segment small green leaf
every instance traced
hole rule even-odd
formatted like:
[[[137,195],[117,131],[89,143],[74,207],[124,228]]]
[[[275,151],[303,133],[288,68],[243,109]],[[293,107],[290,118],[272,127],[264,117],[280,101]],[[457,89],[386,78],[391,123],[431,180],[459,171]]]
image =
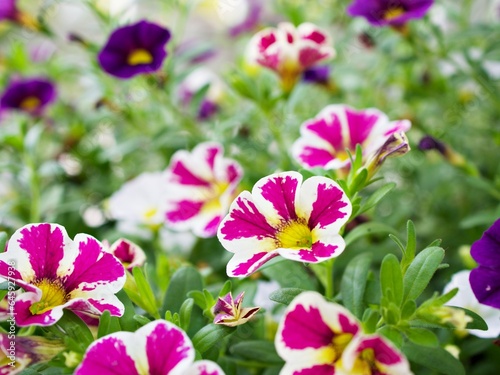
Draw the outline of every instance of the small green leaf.
[[[466,328],[469,329],[488,330],[488,326],[487,324],[482,317],[473,311],[464,308],[456,307],[455,308],[464,310],[467,315],[468,316],[472,318],[473,320],[467,324]]]
[[[100,338],[109,334],[120,331],[122,330],[120,325],[119,318],[111,316],[109,311],[107,310],[100,316],[97,337]]]
[[[369,308],[364,311],[364,312],[362,320],[362,324],[364,329],[364,332],[368,334],[373,333],[376,331],[378,321],[380,320],[380,313],[376,310],[374,310],[370,308]]]
[[[396,187],[396,183],[391,182],[384,185],[379,188],[374,192],[373,192],[362,206],[358,214],[359,214],[363,213],[367,211],[378,204],[384,197]]]
[[[90,330],[86,324],[76,314],[69,310],[64,310],[63,316],[56,324],[64,332],[68,339],[73,340],[77,343],[80,350],[79,351],[83,353],[87,348],[94,340],[93,336]]]
[[[251,340],[249,341],[242,341],[235,344],[231,346],[230,351],[233,355],[239,356],[248,360],[254,360],[259,363],[263,365],[269,365],[282,364],[283,360],[278,355],[275,349],[274,343],[268,341],[258,340]]]
[[[303,265],[297,262],[286,260],[287,261],[276,263],[272,266],[261,270],[262,273],[267,277],[278,282],[282,288],[301,288],[307,290],[316,290],[317,286],[317,279],[310,274]]]
[[[401,268],[404,275],[409,266],[413,261],[415,257],[416,249],[416,233],[415,228],[413,223],[410,219],[407,223],[407,243],[405,249],[403,253],[403,257],[401,263]]]
[[[404,331],[409,340],[416,344],[420,345],[425,346],[435,347],[439,345],[439,341],[436,335],[431,331],[427,329],[423,328],[414,327],[410,327]]]
[[[138,267],[134,267],[132,271],[133,276],[135,281],[137,285],[137,289],[141,299],[142,303],[142,307],[150,314],[159,320],[160,316],[158,313],[156,300],[153,292],[150,285],[145,276],[142,270]]]
[[[416,311],[417,307],[417,306],[414,300],[409,300],[404,303],[404,304],[401,310],[401,319],[403,320],[407,320],[411,318]]]
[[[283,288],[275,291],[270,294],[269,297],[271,300],[285,305],[289,305],[295,297],[304,291],[303,289],[297,288]]]
[[[4,252],[8,237],[6,232],[0,232],[0,253]]]
[[[403,336],[401,332],[397,329],[395,327],[388,325],[386,325],[377,330],[377,332],[385,337],[393,343],[400,349],[403,343]]]
[[[423,346],[415,344],[411,342],[408,342],[403,345],[402,351],[410,361],[416,363],[445,375],[465,375],[465,370],[461,362],[447,351],[439,346],[435,347]]]
[[[142,326],[143,326],[151,322],[149,319],[141,315],[134,315],[133,319]]]
[[[353,313],[356,317],[361,318],[364,311],[364,303],[363,299],[369,272],[372,255],[369,253],[362,253],[351,260],[346,267],[342,279],[340,289],[344,306]]]
[[[366,236],[377,234],[385,234],[396,233],[394,229],[388,225],[382,223],[376,222],[367,222],[369,223],[364,223],[357,226],[347,234],[344,238],[347,246],[351,245],[355,241]]]
[[[368,177],[368,173],[367,169],[363,168],[358,170],[352,182],[349,186],[349,190],[351,197],[356,193],[361,190],[365,185]]]
[[[414,300],[420,296],[428,284],[444,257],[444,249],[437,247],[430,247],[432,248],[427,248],[418,254],[408,268],[403,280],[404,288],[404,301],[412,299]]]
[[[211,348],[217,345],[220,345],[222,340],[226,337],[232,334],[234,331],[232,328],[221,325],[209,324],[196,333],[192,339],[193,344],[196,350],[200,352],[200,353],[204,353]]]
[[[380,273],[381,289],[382,295],[388,298],[394,302],[398,307],[401,306],[402,301],[403,297],[403,278],[399,262],[397,258],[394,254],[387,254],[382,261]],[[388,291],[392,292],[390,293],[392,298],[389,298]]]
[[[188,292],[195,290],[202,291],[203,287],[203,283],[202,278],[197,269],[191,266],[185,266],[178,269],[174,274],[171,279],[163,301],[163,304],[160,313],[163,314],[167,310],[174,312],[179,312],[182,304],[186,299]]]
[[[185,302],[181,305],[179,314],[180,326],[184,331],[188,331],[189,326],[190,324],[191,316],[194,305],[194,300],[191,298],[189,298],[184,301]]]
[[[203,292],[198,290],[194,290],[187,293],[187,295],[188,297],[193,299],[195,304],[203,310],[206,308],[206,300]]]
[[[219,293],[219,296],[222,297],[226,295],[230,292],[231,292],[232,288],[232,284],[231,280],[227,280],[224,284]]]

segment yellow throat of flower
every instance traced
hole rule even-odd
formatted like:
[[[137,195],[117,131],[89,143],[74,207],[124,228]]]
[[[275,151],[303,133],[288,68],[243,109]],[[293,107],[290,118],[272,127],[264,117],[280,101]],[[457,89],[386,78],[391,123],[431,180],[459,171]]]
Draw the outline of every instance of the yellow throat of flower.
[[[33,96],[30,96],[26,98],[20,103],[20,108],[29,111],[33,110],[39,107],[41,103],[41,102],[38,98]]]
[[[389,8],[386,12],[385,10],[384,17],[383,17],[386,21],[390,21],[394,19],[399,17],[405,13],[405,10],[401,7],[395,6],[397,7]]]
[[[304,220],[297,220],[285,224],[276,236],[276,239],[278,247],[283,248],[293,249],[310,248],[313,242],[312,234],[310,229],[307,225]]]
[[[57,306],[63,305],[68,300],[68,296],[61,282],[56,280],[43,279],[34,283],[42,292],[42,296],[39,302],[37,302],[30,306],[30,312],[35,315],[41,314]]]
[[[128,64],[134,66],[144,64],[148,64],[152,62],[153,58],[152,54],[148,51],[144,49],[134,49],[129,55],[127,61]]]

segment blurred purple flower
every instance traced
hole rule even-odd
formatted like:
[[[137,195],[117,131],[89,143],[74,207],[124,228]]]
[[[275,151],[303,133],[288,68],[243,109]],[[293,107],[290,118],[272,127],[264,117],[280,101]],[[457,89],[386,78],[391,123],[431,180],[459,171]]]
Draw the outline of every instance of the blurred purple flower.
[[[258,1],[252,0],[247,1],[248,5],[248,9],[247,10],[246,15],[243,21],[237,24],[232,26],[229,30],[230,37],[236,37],[241,34],[246,32],[251,31],[256,27],[259,22],[261,16],[262,10],[262,4]]]
[[[0,21],[5,20],[16,20],[16,17],[18,13],[16,5],[16,0],[3,0],[1,1],[0,2]]]
[[[324,66],[314,66],[309,68],[304,71],[302,77],[303,81],[313,83],[323,84],[327,84],[329,80],[330,72],[330,67],[326,65]]]
[[[474,294],[480,303],[491,307],[500,308],[500,219],[498,219],[490,228],[486,230],[481,238],[472,244],[471,251],[472,256],[479,266],[471,271],[469,279]]]
[[[56,90],[54,84],[50,81],[44,78],[25,78],[27,79],[14,80],[9,84],[0,97],[0,111],[5,110],[18,110],[23,111],[35,116],[41,115],[45,108],[56,99]]]
[[[411,19],[424,17],[427,12],[434,2],[433,0],[354,0],[347,9],[347,14],[354,17],[359,16],[364,17],[371,25],[379,27],[389,25],[398,27],[403,25]]]
[[[170,38],[171,34],[169,30],[156,24],[144,20],[137,23],[116,29],[110,36],[106,44],[102,49],[98,56],[98,61],[104,71],[113,76],[123,79],[127,79],[139,74],[150,73],[157,71],[161,66],[167,55],[165,47]]]

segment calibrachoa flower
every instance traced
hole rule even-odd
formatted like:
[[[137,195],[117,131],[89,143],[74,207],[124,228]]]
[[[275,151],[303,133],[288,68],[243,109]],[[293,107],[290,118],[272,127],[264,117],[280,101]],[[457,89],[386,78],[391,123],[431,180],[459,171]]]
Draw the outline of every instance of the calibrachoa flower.
[[[411,19],[422,18],[433,4],[434,0],[354,0],[347,9],[347,13],[351,16],[360,16],[365,18],[372,26],[384,26],[388,25],[397,26],[402,26]]]
[[[181,150],[174,154],[167,169],[167,185],[168,193],[166,215],[166,222],[169,227],[178,230],[186,230],[191,229],[198,237],[210,237],[215,235],[220,222],[228,210],[230,204],[236,194],[236,190],[242,175],[242,167],[234,160],[223,157],[223,146],[217,143],[205,142],[195,147],[192,152]]]
[[[0,21],[5,19],[10,20],[15,20],[16,18],[17,13],[18,13],[16,5],[16,0],[2,0],[0,3]]]
[[[489,229],[485,231],[481,239],[473,243],[471,247],[471,255],[478,264],[478,267],[472,270],[470,276],[470,284],[475,295],[480,303],[496,308],[500,308],[500,219],[498,219]]]
[[[108,251],[116,257],[122,264],[127,270],[131,272],[134,267],[140,267],[144,264],[146,260],[146,256],[144,252],[141,247],[129,240],[121,238],[116,241],[109,247]]]
[[[393,134],[404,132],[410,129],[411,123],[407,120],[390,121],[384,113],[374,108],[361,110],[356,110],[346,105],[337,104],[327,106],[314,118],[303,123],[300,128],[301,136],[294,144],[292,148],[292,153],[297,162],[306,168],[340,169],[350,166],[349,154],[345,151],[348,149],[354,158],[357,144],[362,147],[363,157],[367,159],[379,151]]]
[[[475,312],[481,316],[484,319],[488,326],[488,330],[468,329],[468,332],[473,335],[484,338],[494,338],[499,336],[500,332],[500,310],[484,305],[480,304],[476,298],[471,288],[469,281],[470,271],[468,270],[463,270],[453,275],[449,283],[444,288],[443,293],[447,293],[453,289],[458,288],[458,292],[452,299],[447,302],[447,305],[461,307]]]
[[[253,36],[249,43],[247,54],[248,61],[252,64],[258,64],[274,71],[281,77],[283,88],[287,91],[291,90],[303,71],[323,61],[335,57],[335,51],[331,40],[327,33],[311,23],[304,23],[298,26],[297,28],[290,23],[280,23],[277,28],[267,28],[259,32]]]
[[[166,176],[164,172],[145,172],[128,181],[116,192],[110,197],[107,206],[107,210],[110,216],[118,221],[119,228],[123,233],[138,235],[145,237],[150,236],[152,231],[156,231],[164,222],[165,208],[165,202],[167,194],[165,187]]]
[[[164,320],[156,320],[145,325],[135,332],[118,332],[102,337],[91,344],[87,350],[81,363],[75,371],[75,375],[113,375],[117,373],[131,375],[160,374],[224,375],[222,368],[210,361],[199,361],[194,363],[195,351],[189,337],[179,328],[173,324]]]
[[[320,66],[314,66],[304,71],[302,77],[303,81],[311,83],[323,84],[324,85],[328,84],[329,79],[330,75],[330,67],[326,65]]]
[[[243,308],[242,303],[245,292],[241,292],[234,300],[230,291],[228,294],[223,297],[219,297],[213,308],[213,312],[215,316],[214,323],[233,327],[245,323],[255,315],[260,309],[259,307],[249,307]]]
[[[344,192],[336,182],[324,177],[311,177],[302,184],[303,176],[296,172],[283,172],[264,177],[255,184],[251,193],[245,190],[232,203],[229,214],[225,217],[218,229],[218,238],[226,250],[235,253],[227,266],[227,274],[232,277],[247,276],[273,257],[280,255],[288,259],[302,262],[317,263],[338,256],[344,249],[345,243],[339,231],[349,218],[352,211],[352,205]]]
[[[139,74],[150,73],[157,71],[161,66],[167,55],[165,47],[171,35],[169,30],[156,24],[144,20],[134,24],[121,27],[113,31],[106,44],[100,52],[98,56],[99,65],[109,74],[122,79],[127,79]]]
[[[23,111],[35,116],[41,115],[48,105],[55,101],[56,97],[56,90],[54,84],[46,78],[26,78],[25,79],[13,80],[7,87],[0,98],[0,111],[5,110],[18,110]]]
[[[345,308],[337,304],[326,301],[323,296],[316,292],[303,292],[294,299],[285,311],[284,316],[279,325],[275,340],[275,346],[278,353],[286,362],[280,374],[304,375],[325,374],[339,374],[346,375],[350,374],[369,375],[374,374],[407,375],[411,374],[407,360],[394,346],[378,335],[364,335],[356,318]]]
[[[76,234],[74,241],[69,238],[64,227],[56,224],[43,223],[39,224],[29,224],[17,230],[9,240],[6,251],[0,255],[0,277],[7,278],[26,291],[15,298],[14,308],[17,326],[39,325],[44,326],[55,324],[62,316],[65,308],[76,312],[100,315],[107,309],[112,316],[122,316],[124,309],[123,305],[114,294],[121,290],[125,282],[125,270],[116,258],[104,250],[102,244],[91,236],[84,234]]]

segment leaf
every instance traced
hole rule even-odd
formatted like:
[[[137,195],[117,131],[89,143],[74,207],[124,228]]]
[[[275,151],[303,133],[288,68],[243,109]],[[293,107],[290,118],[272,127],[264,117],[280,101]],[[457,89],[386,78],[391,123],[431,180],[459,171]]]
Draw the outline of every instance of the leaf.
[[[404,303],[404,304],[401,310],[401,319],[403,320],[407,320],[411,318],[416,311],[417,307],[417,306],[414,300],[409,300]]]
[[[198,270],[191,266],[185,266],[180,268],[173,274],[166,292],[160,314],[164,315],[165,311],[169,310],[173,312],[179,312],[181,306],[186,299],[188,292],[195,290],[201,291],[203,288],[203,280]]]
[[[394,327],[389,325],[386,325],[377,330],[377,332],[385,337],[393,343],[400,349],[403,343],[403,337],[400,331]]]
[[[344,306],[353,313],[356,317],[361,318],[364,310],[364,303],[363,299],[365,291],[368,274],[372,257],[371,253],[362,253],[351,260],[346,267],[342,279],[340,289]]]
[[[305,269],[303,265],[297,262],[287,260],[283,262],[275,263],[272,267],[261,269],[261,272],[270,279],[277,281],[282,288],[302,288],[306,290],[316,290],[317,286],[317,280],[309,274],[309,272]]]
[[[435,347],[423,346],[415,344],[411,342],[408,342],[403,345],[402,350],[403,352],[410,361],[416,363],[445,375],[465,375],[465,370],[461,362],[447,351],[439,346]]]
[[[436,335],[431,331],[427,329],[415,327],[411,327],[404,331],[409,340],[416,344],[426,346],[432,347],[436,347],[439,345],[439,341]]]
[[[191,316],[194,305],[194,300],[191,298],[189,298],[184,301],[180,308],[179,317],[180,328],[181,327],[184,331],[188,331],[188,330],[190,323]]]
[[[150,285],[145,276],[142,270],[138,267],[134,267],[132,271],[133,276],[136,283],[138,292],[142,303],[141,307],[142,307],[150,314],[156,318],[160,317],[157,310],[157,306],[156,299]]]
[[[488,330],[488,326],[487,324],[482,317],[473,311],[464,308],[453,306],[449,306],[459,309],[464,310],[467,316],[471,317],[473,320],[467,324],[466,329]]]
[[[404,288],[404,301],[418,298],[427,286],[444,257],[444,249],[437,247],[431,247],[425,249],[416,256],[414,260],[409,266],[403,280]]]
[[[359,212],[359,214],[363,213],[367,211],[378,204],[384,197],[396,187],[396,183],[391,182],[384,185],[379,188],[374,192],[373,192],[362,206]]]
[[[277,290],[273,292],[269,295],[269,299],[276,302],[286,305],[290,304],[294,298],[304,291],[304,289],[296,288],[283,288]]]
[[[403,252],[403,257],[401,263],[401,268],[404,274],[408,267],[413,261],[415,257],[416,249],[416,233],[414,225],[412,221],[408,219],[407,226],[407,243],[404,251]]]
[[[117,332],[122,330],[120,324],[118,317],[112,317],[107,309],[101,316],[99,320],[99,323],[97,337],[100,338],[109,334]]]
[[[387,254],[384,258],[381,265],[380,275],[381,289],[382,295],[384,296],[396,304],[396,306],[400,307],[402,302],[403,296],[403,278],[399,262],[397,258],[394,254]],[[388,291],[392,291],[390,292],[391,298],[389,298]]]
[[[235,355],[239,356],[248,360],[254,360],[263,365],[272,365],[281,364],[284,362],[281,358],[277,353],[275,349],[274,343],[268,341],[260,340],[250,340],[236,343],[230,347],[230,352]]]
[[[0,253],[4,252],[5,250],[6,245],[8,237],[6,232],[0,232]]]
[[[94,339],[92,334],[90,330],[86,324],[82,319],[73,312],[69,310],[64,310],[63,317],[55,324],[62,329],[65,333],[66,338],[70,340],[74,340],[77,344],[81,352],[84,353],[88,346],[92,343]]]
[[[230,335],[234,332],[234,329],[221,325],[209,324],[196,333],[192,339],[193,344],[196,350],[203,354],[204,353],[211,348],[218,345],[221,345],[221,341],[226,337]]]
[[[361,238],[369,235],[378,234],[384,234],[397,233],[394,229],[388,225],[382,223],[376,222],[367,222],[369,223],[364,223],[357,226],[347,234],[344,238],[346,243],[346,247],[350,245],[357,240]]]

